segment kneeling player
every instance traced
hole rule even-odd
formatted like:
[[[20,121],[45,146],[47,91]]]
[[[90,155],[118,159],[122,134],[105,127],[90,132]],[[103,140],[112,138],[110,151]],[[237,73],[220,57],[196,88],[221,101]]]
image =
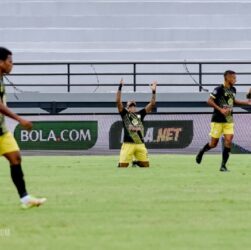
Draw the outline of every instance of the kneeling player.
[[[152,97],[150,103],[143,109],[137,112],[136,107],[136,101],[128,101],[125,109],[121,100],[121,91],[124,84],[123,79],[121,79],[117,94],[116,99],[118,110],[122,118],[124,130],[124,141],[121,149],[119,163],[119,167],[128,167],[130,162],[136,159],[133,163],[141,167],[149,167],[149,162],[147,150],[144,143],[144,130],[143,121],[147,113],[151,112],[156,102],[156,86],[157,82],[156,81],[151,84],[152,93]]]

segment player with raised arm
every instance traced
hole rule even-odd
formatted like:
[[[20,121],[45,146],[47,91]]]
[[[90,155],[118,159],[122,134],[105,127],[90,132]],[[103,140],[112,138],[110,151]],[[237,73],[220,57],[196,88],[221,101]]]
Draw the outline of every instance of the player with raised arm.
[[[130,162],[132,162],[135,158],[134,164],[143,167],[149,167],[149,163],[148,154],[144,141],[144,127],[143,122],[146,115],[152,111],[155,106],[156,102],[156,88],[157,82],[155,81],[151,84],[152,96],[151,100],[147,106],[137,112],[136,106],[136,102],[133,100],[127,102],[126,109],[124,106],[121,99],[121,93],[124,83],[123,79],[121,79],[117,93],[116,97],[116,101],[119,113],[121,116],[123,122],[124,134],[124,140],[120,152],[119,167],[128,167]]]
[[[224,73],[224,84],[217,87],[214,90],[210,95],[208,102],[209,106],[213,107],[214,109],[211,121],[211,129],[210,134],[211,138],[210,142],[205,145],[199,152],[196,157],[196,161],[199,165],[201,163],[204,153],[217,146],[220,137],[224,134],[224,148],[222,154],[222,161],[220,171],[224,172],[228,171],[226,164],[228,160],[234,134],[233,108],[234,105],[251,105],[251,101],[240,101],[235,98],[236,94],[236,89],[234,86],[236,82],[236,74],[233,70],[229,70]]]
[[[23,208],[28,208],[41,205],[47,200],[44,198],[36,198],[29,195],[26,189],[24,178],[21,165],[21,157],[20,150],[18,146],[16,141],[11,132],[8,131],[5,121],[5,115],[19,122],[22,127],[28,130],[32,129],[32,123],[29,121],[22,118],[16,114],[11,111],[7,106],[6,101],[6,95],[4,81],[4,76],[10,73],[12,69],[13,65],[12,56],[12,52],[5,48],[0,47],[0,155],[4,156],[10,163],[10,167],[11,177],[20,197],[21,204]]]

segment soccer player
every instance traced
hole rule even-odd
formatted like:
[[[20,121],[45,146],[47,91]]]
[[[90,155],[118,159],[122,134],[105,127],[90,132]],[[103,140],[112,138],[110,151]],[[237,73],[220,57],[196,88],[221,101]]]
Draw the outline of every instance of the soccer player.
[[[157,83],[155,80],[151,85],[152,93],[152,97],[150,103],[143,109],[137,112],[136,107],[136,102],[133,100],[127,102],[126,109],[123,105],[121,98],[121,93],[124,83],[123,79],[121,79],[117,93],[116,99],[118,110],[122,118],[124,130],[124,141],[120,152],[119,167],[128,167],[130,162],[132,162],[134,158],[137,160],[133,162],[134,165],[138,165],[140,167],[149,167],[149,162],[147,150],[144,143],[144,128],[143,121],[147,113],[151,112],[155,105],[156,101],[156,87]]]
[[[224,73],[224,84],[215,88],[213,92],[210,95],[208,102],[209,106],[213,107],[214,109],[211,121],[211,132],[210,130],[211,141],[204,146],[199,152],[196,157],[196,161],[199,165],[202,160],[203,154],[211,149],[216,147],[221,136],[224,135],[224,147],[222,155],[222,161],[220,171],[224,172],[228,171],[226,164],[228,160],[232,142],[234,134],[233,107],[235,105],[251,105],[251,101],[242,101],[235,99],[236,92],[236,88],[233,86],[236,82],[236,72],[229,70]]]
[[[28,208],[41,205],[47,200],[45,198],[41,198],[41,199],[30,196],[26,190],[24,178],[21,165],[21,157],[20,150],[15,139],[12,134],[9,132],[5,123],[5,115],[19,122],[22,127],[29,130],[32,128],[32,123],[22,118],[13,112],[7,107],[6,102],[6,97],[5,86],[3,80],[5,74],[9,74],[11,72],[13,65],[12,56],[12,52],[5,48],[0,47],[0,155],[4,156],[10,163],[10,167],[11,177],[20,197],[21,205],[24,208]]]

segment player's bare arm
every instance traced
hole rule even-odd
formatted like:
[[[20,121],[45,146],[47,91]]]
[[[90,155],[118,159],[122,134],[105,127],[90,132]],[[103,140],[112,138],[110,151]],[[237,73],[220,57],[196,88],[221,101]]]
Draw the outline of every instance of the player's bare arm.
[[[207,102],[209,106],[210,106],[216,109],[220,112],[225,116],[227,116],[231,110],[228,108],[222,108],[216,104],[213,98],[211,97],[210,97]]]
[[[122,111],[124,107],[123,106],[121,95],[122,88],[124,84],[124,82],[123,78],[121,78],[118,90],[116,95],[116,99],[117,107],[119,112],[123,112]]]
[[[152,97],[150,102],[145,108],[147,113],[150,113],[155,106],[156,104],[156,93],[157,81],[153,81],[151,84],[151,87],[150,85],[152,92]]]
[[[19,122],[21,126],[28,130],[32,129],[32,123],[29,121],[22,118],[13,112],[6,106],[1,102],[0,103],[0,112],[6,116]]]
[[[251,87],[249,91],[249,92],[246,97],[247,97],[248,100],[235,100],[235,105],[251,105]]]
[[[247,101],[239,100],[235,100],[234,103],[236,105],[245,105],[243,106],[247,105],[251,105],[251,100],[245,100]]]

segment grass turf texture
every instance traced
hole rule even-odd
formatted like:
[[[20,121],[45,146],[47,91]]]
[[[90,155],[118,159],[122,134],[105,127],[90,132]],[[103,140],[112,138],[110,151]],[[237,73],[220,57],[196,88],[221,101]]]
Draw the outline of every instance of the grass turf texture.
[[[122,169],[116,168],[118,157],[110,156],[52,157],[24,157],[23,164],[28,188],[32,194],[41,194],[48,198],[48,202],[42,207],[24,211],[19,208],[16,192],[10,180],[8,164],[4,159],[0,159],[0,248],[8,250],[52,249],[131,250],[201,249],[227,250],[236,249],[250,249],[251,241],[251,189],[250,185],[251,169],[251,155],[232,155],[229,163],[230,173],[222,173],[218,171],[220,163],[220,155],[207,155],[200,166],[195,165],[193,155],[151,155],[151,168],[147,169],[134,168]],[[9,236],[4,235],[5,229],[9,230]]]

